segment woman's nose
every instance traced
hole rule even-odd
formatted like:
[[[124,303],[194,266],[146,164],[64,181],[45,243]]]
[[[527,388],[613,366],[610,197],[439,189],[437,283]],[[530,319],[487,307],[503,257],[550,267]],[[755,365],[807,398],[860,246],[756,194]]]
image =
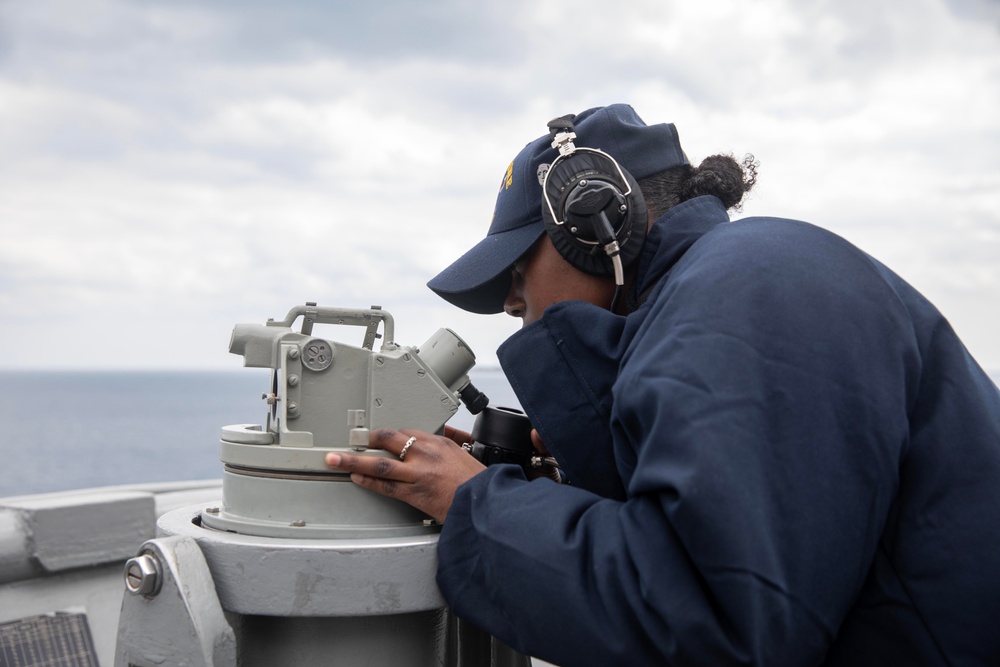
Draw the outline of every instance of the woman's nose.
[[[526,307],[522,294],[522,279],[520,275],[517,271],[512,270],[512,275],[511,286],[505,299],[503,307],[505,312],[512,317],[523,318]]]

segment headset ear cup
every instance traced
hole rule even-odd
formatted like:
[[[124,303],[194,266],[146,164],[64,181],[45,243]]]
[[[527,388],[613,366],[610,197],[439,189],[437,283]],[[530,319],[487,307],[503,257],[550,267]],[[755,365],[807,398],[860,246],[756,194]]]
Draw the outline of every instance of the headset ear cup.
[[[621,169],[630,187],[631,192],[626,198],[627,213],[625,222],[616,234],[619,245],[622,265],[626,267],[633,263],[639,256],[644,245],[648,225],[647,210],[642,192],[635,178],[628,171]]]
[[[572,191],[585,181],[600,181],[612,185],[618,196],[605,210],[619,246],[619,256],[623,266],[627,266],[638,257],[645,238],[647,222],[645,204],[637,182],[628,172],[618,166],[610,156],[594,150],[582,148],[572,154],[556,160],[550,168],[546,178],[543,192],[542,215],[545,228],[557,251],[574,267],[588,274],[602,276],[614,276],[614,265],[598,238],[594,220],[575,218],[567,213],[566,205]],[[564,224],[558,224],[553,215],[553,209],[557,217]],[[618,208],[622,203],[625,207],[624,212]],[[625,176],[626,182],[622,182],[621,175]],[[630,189],[630,195],[622,195]]]
[[[608,276],[613,274],[613,268],[609,260],[605,255],[606,262],[602,262],[601,258],[593,254],[594,247],[584,247],[569,234],[555,224],[546,206],[543,212],[543,219],[549,236],[554,246],[561,256],[576,268],[586,273],[593,275]]]

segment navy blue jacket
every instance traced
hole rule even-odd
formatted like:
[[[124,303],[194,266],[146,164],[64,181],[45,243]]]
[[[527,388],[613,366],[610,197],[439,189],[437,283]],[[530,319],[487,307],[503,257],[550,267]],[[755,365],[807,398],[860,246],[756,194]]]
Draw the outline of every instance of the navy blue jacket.
[[[719,199],[702,196],[671,209],[654,224],[639,261],[635,293],[650,291],[646,301],[625,318],[582,302],[558,303],[502,345],[499,358],[522,405],[572,483],[527,482],[517,466],[493,466],[459,488],[444,525],[439,546],[438,583],[453,610],[523,652],[562,665],[929,665],[1000,664],[1000,392],[968,353],[943,316],[912,287],[849,242],[805,222],[755,217],[731,223]]]

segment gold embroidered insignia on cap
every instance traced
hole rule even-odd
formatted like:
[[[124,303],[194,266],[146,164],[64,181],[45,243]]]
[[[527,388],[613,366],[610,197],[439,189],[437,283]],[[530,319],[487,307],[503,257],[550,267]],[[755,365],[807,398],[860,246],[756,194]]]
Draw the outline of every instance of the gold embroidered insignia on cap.
[[[512,161],[508,166],[504,180],[504,190],[508,189],[513,183],[513,166],[514,162]]]

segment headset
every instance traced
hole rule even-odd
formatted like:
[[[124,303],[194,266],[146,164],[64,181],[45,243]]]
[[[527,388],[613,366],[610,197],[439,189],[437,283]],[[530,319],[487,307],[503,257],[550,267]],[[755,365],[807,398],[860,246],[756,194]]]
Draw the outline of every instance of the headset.
[[[645,202],[637,182],[612,156],[598,149],[575,146],[574,114],[550,120],[548,127],[553,140],[551,146],[560,153],[541,177],[542,195],[542,215],[545,228],[556,249],[574,267],[588,274],[599,276],[615,276],[616,289],[612,310],[617,302],[624,280],[624,268],[638,257],[646,236],[647,218]]]

